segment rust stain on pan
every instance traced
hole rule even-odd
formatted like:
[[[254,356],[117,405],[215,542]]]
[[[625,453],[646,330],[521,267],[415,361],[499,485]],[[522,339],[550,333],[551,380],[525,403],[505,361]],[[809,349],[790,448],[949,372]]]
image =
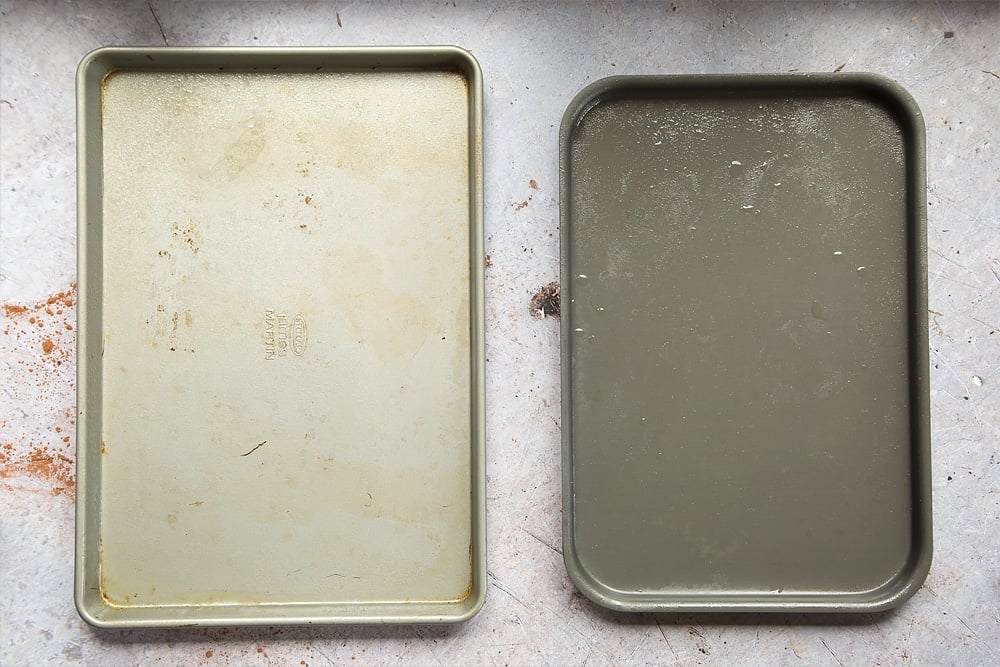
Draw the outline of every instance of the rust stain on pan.
[[[102,78],[100,86],[101,98],[101,106],[102,118],[106,111],[106,107],[107,89],[110,83],[111,78],[117,74],[117,70],[109,72]]]

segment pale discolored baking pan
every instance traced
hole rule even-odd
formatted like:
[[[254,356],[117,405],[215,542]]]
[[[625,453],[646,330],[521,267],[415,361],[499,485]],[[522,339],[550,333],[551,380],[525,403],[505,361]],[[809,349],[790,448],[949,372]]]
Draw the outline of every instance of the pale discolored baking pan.
[[[568,570],[581,592],[606,607],[635,611],[877,611],[897,605],[918,590],[931,564],[930,453],[926,319],[925,156],[923,119],[913,99],[895,83],[873,74],[620,77],[595,82],[572,100],[561,127],[561,169],[564,554]]]
[[[453,47],[281,49],[187,48],[105,48],[86,56],[78,71],[79,191],[79,391],[76,603],[85,621],[106,627],[254,624],[462,621],[477,613],[485,596],[482,214],[482,87],[480,69],[469,52]]]

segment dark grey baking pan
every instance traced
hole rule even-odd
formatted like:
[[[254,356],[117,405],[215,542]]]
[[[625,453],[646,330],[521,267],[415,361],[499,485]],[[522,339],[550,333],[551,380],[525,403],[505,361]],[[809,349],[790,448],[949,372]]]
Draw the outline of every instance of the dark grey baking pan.
[[[897,605],[919,589],[931,562],[926,292],[924,124],[916,104],[896,83],[872,74],[829,75],[616,77],[593,83],[572,100],[561,127],[561,171],[564,550],[567,568],[580,591],[612,609],[640,611],[878,611]]]

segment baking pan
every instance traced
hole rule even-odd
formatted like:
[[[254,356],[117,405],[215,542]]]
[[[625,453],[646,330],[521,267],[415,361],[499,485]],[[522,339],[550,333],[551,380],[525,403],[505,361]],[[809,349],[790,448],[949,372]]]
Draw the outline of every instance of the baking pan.
[[[481,101],[481,73],[471,54],[454,47],[290,49],[101,49],[87,56],[78,70],[79,158],[79,395],[76,602],[85,621],[107,627],[348,622],[452,622],[475,615],[485,595]]]
[[[912,595],[926,576],[931,559],[926,292],[924,128],[918,106],[897,84],[876,75],[618,77],[595,82],[573,99],[561,127],[561,169],[564,552],[568,570],[580,591],[602,606],[631,611],[691,610],[875,611],[892,607]]]

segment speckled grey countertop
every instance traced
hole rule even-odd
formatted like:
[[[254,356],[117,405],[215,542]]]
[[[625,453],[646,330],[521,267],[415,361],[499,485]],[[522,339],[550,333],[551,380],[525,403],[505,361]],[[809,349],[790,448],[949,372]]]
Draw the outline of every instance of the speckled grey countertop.
[[[1000,165],[996,146],[1000,115],[1000,4],[991,3],[731,3],[686,1],[642,3],[502,3],[32,2],[0,1],[0,302],[4,304],[0,355],[0,663],[175,664],[787,664],[1000,664],[1000,216]],[[83,54],[101,45],[373,45],[454,43],[472,51],[484,71],[487,277],[489,596],[481,615],[461,626],[267,628],[112,632],[92,630],[78,618],[72,603],[75,314],[75,178],[74,71]],[[602,610],[573,592],[560,553],[558,320],[532,318],[527,309],[532,295],[558,276],[558,125],[571,96],[589,82],[610,74],[828,71],[845,70],[874,71],[898,80],[917,99],[927,120],[929,287],[935,558],[929,578],[917,596],[895,611],[867,616],[713,615],[623,615]]]

